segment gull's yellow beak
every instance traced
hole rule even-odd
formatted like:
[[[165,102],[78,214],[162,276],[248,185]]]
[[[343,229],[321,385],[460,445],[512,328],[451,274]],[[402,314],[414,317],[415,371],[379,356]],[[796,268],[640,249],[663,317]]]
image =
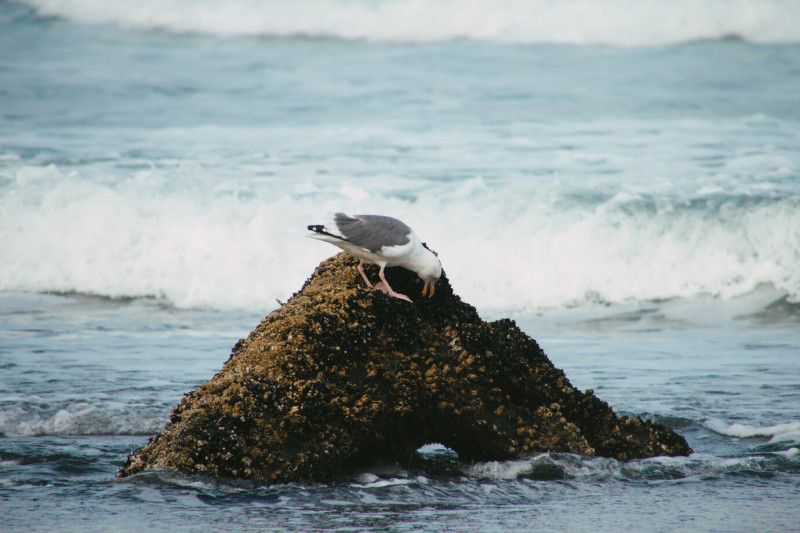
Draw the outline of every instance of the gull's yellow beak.
[[[422,291],[422,295],[423,297],[427,295],[429,297],[433,297],[434,293],[434,284],[427,281],[426,281]]]

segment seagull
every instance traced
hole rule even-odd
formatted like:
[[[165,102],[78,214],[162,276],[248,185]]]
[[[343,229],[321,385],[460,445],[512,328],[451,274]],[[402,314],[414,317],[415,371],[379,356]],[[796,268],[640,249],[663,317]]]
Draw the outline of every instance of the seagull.
[[[374,287],[363,270],[363,263],[374,264],[380,266],[379,275],[381,281],[373,288],[385,292],[390,296],[411,302],[408,296],[395,292],[390,286],[384,275],[384,268],[399,266],[416,273],[425,283],[421,296],[433,297],[434,287],[442,272],[441,264],[435,253],[425,247],[415,232],[407,225],[398,219],[381,215],[357,215],[352,217],[340,212],[333,215],[337,233],[332,232],[324,225],[308,225],[308,230],[314,232],[306,236],[334,244],[352,256],[360,260],[357,268],[369,288]]]

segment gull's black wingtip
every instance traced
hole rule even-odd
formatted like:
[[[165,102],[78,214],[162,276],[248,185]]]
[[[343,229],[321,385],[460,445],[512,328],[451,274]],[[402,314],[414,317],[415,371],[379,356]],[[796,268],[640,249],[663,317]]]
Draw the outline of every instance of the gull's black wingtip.
[[[338,235],[333,234],[328,231],[325,225],[319,224],[312,225],[308,225],[307,229],[319,235],[324,235],[324,236],[344,241],[348,240]],[[315,237],[311,235],[307,235],[310,237]]]

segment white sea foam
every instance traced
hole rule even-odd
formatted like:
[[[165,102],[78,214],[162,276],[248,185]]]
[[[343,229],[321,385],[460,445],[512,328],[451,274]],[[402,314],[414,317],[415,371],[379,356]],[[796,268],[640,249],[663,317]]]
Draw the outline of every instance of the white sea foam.
[[[338,210],[392,214],[407,221],[438,253],[456,291],[484,312],[519,312],[591,302],[617,302],[699,296],[734,298],[767,283],[795,300],[800,296],[800,205],[797,196],[771,198],[754,194],[700,194],[690,199],[631,192],[584,198],[563,182],[519,181],[501,184],[478,177],[461,181],[418,184],[348,179],[312,183],[244,182],[219,180],[196,167],[143,170],[118,183],[105,183],[51,166],[21,166],[0,195],[0,251],[0,290],[80,292],[115,297],[159,296],[181,307],[263,310],[292,295],[320,261],[338,251],[329,245],[303,238],[307,226]]]
[[[527,459],[508,461],[492,461],[475,463],[466,467],[465,472],[468,476],[472,477],[492,479],[515,479],[531,474],[535,467],[535,463],[545,456],[538,456],[533,459]]]
[[[727,436],[745,439],[748,438],[770,438],[770,443],[781,442],[800,442],[800,422],[796,421],[768,426],[756,426],[739,423],[731,423],[718,419],[709,419],[704,423],[704,427],[716,433]]]
[[[800,3],[786,0],[603,0],[381,0],[307,0],[300,2],[241,0],[222,2],[207,0],[148,0],[132,3],[97,0],[26,0],[44,15],[54,15],[89,24],[110,23],[127,27],[226,35],[286,36],[295,35],[388,41],[426,42],[459,39],[525,42],[585,43],[619,45],[656,45],[735,36],[758,42],[800,42]]]
[[[43,408],[29,400],[16,403],[6,402],[0,414],[0,434],[11,436],[72,435],[149,435],[160,431],[167,421],[168,409],[149,408],[127,409],[123,406],[111,406],[106,402],[93,403],[76,401]]]
[[[529,477],[536,478],[596,479],[611,478],[629,480],[654,479],[683,480],[695,480],[741,472],[768,472],[775,469],[776,458],[780,457],[793,461],[797,455],[795,447],[785,452],[775,452],[764,455],[737,457],[723,457],[707,454],[694,453],[687,457],[674,457],[662,456],[633,461],[623,462],[614,459],[601,457],[588,457],[559,453],[544,453],[525,459],[500,462],[493,461],[482,463],[476,463],[464,467],[464,474],[471,477],[495,480],[503,480]],[[794,468],[791,463],[783,468]]]

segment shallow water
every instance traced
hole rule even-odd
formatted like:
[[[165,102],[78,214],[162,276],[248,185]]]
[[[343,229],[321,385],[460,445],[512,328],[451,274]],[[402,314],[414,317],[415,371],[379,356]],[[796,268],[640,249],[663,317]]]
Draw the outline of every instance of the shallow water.
[[[302,13],[292,4],[163,0],[158,5],[34,0],[0,3],[0,435],[0,531],[216,531],[220,529],[251,531],[518,531],[611,530],[797,531],[800,484],[800,38],[794,4],[772,0],[753,0],[746,11],[708,0],[693,2],[533,2],[318,2]],[[438,252],[455,290],[488,321],[510,315],[579,389],[591,388],[618,412],[656,419],[686,436],[695,455],[628,462],[550,453],[502,463],[461,464],[451,451],[430,443],[413,463],[395,471],[367,472],[336,484],[264,486],[156,471],[118,481],[113,475],[129,453],[161,429],[180,397],[217,373],[234,344],[299,287],[331,247],[302,237],[306,227],[338,211],[398,215]]]
[[[244,313],[179,310],[153,300],[117,301],[78,295],[5,294],[1,299],[3,338],[1,391],[0,488],[4,531],[135,531],[157,528],[208,532],[222,527],[251,531],[373,530],[414,531],[558,530],[693,529],[712,531],[793,530],[800,516],[794,504],[800,485],[800,327],[792,314],[766,325],[756,316],[708,318],[721,302],[669,302],[640,309],[604,307],[518,317],[518,323],[539,341],[552,360],[579,388],[591,388],[619,412],[657,419],[684,435],[696,452],[688,458],[660,458],[627,462],[562,454],[543,454],[515,461],[462,464],[451,451],[438,445],[422,447],[416,463],[400,470],[362,474],[333,485],[278,485],[225,481],[158,471],[118,480],[113,476],[128,454],[161,428],[179,397],[213,375],[227,358],[231,345],[258,323],[259,316]],[[747,309],[774,295],[767,291],[740,304]]]

